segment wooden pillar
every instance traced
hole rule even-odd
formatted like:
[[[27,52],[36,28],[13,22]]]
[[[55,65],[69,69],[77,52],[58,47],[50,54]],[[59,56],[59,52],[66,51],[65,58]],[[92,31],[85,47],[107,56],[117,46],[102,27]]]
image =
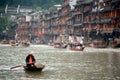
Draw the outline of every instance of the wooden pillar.
[[[6,15],[8,10],[8,5],[6,5],[5,12]]]

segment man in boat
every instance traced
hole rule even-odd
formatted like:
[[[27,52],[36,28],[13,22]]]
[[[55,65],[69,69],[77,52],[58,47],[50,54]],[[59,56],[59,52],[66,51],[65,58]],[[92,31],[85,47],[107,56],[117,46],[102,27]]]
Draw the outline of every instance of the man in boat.
[[[35,63],[36,61],[33,55],[33,54],[32,50],[28,55],[25,60],[26,62],[26,66],[29,67],[35,67]]]
[[[80,47],[81,47],[85,46],[83,44],[84,42],[83,41],[84,37],[81,37],[80,42]]]

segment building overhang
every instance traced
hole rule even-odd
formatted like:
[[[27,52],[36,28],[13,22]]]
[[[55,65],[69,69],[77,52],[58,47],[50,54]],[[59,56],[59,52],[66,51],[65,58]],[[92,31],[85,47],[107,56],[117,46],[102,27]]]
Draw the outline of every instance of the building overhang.
[[[77,24],[72,25],[75,27],[78,27],[84,25],[81,23]]]

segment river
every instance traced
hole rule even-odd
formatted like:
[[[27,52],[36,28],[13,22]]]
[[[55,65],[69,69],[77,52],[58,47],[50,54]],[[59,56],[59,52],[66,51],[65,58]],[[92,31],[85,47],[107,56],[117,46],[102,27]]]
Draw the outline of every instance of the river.
[[[68,49],[57,49],[47,45],[32,45],[29,47],[15,47],[8,45],[1,45],[0,43],[0,80],[120,80],[120,49],[114,49],[110,48],[106,49],[101,49],[89,48],[89,47],[84,49],[84,51],[72,51]],[[25,64],[25,58],[30,51],[34,51],[34,55],[37,61],[37,63],[40,63],[45,65],[45,67],[42,72],[28,72],[24,71],[23,67],[20,67],[12,69],[9,68],[20,64]]]

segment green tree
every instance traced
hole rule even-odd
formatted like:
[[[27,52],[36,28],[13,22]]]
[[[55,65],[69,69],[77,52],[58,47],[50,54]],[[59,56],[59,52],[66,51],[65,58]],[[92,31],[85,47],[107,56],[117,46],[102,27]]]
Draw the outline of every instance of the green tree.
[[[0,17],[0,32],[6,29],[7,28],[5,27],[10,28],[11,22],[13,21],[10,21],[8,17]]]
[[[6,28],[7,24],[7,18],[5,17],[0,17],[0,32],[4,30]]]
[[[64,0],[1,0],[0,3],[0,8],[2,6],[6,6],[4,5],[8,4],[8,6],[16,6],[17,8],[17,5],[25,6],[29,6],[34,8],[41,7],[43,9],[49,9],[49,7],[51,7],[56,4],[62,4],[62,1]]]

